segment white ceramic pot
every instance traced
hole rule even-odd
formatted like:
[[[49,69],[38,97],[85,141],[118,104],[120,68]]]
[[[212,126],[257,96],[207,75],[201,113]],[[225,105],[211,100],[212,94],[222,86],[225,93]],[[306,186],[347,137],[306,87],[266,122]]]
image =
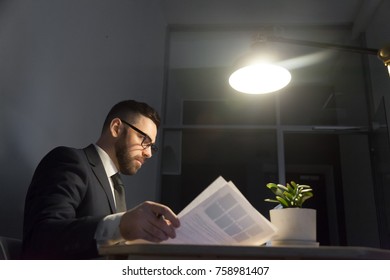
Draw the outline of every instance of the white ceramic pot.
[[[277,234],[274,237],[270,243],[274,246],[316,246],[320,245],[316,241],[316,209],[300,208],[283,208],[281,209],[274,209],[270,210],[270,220],[272,224],[278,228]]]

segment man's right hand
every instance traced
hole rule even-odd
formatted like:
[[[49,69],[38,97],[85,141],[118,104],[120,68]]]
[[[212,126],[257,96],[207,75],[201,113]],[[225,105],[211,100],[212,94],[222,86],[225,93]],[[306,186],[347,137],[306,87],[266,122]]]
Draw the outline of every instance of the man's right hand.
[[[120,233],[124,239],[129,240],[142,239],[153,242],[160,242],[176,236],[175,229],[180,226],[180,221],[170,208],[164,205],[154,202],[146,201],[127,211],[122,217],[119,225]]]

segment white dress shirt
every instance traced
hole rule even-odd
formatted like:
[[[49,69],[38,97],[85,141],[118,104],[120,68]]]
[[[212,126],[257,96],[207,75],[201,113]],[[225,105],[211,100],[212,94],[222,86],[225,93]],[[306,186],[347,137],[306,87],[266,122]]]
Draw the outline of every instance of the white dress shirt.
[[[122,215],[126,212],[121,212],[123,213],[118,213],[109,215],[104,218],[98,225],[97,229],[95,233],[95,237],[98,246],[101,245],[112,244],[120,242],[124,240],[120,233],[119,229],[119,225]],[[115,165],[107,153],[103,149],[96,145],[95,146],[97,151],[102,162],[110,184],[113,195],[115,201],[114,189],[112,180],[111,176],[117,173],[118,171]]]

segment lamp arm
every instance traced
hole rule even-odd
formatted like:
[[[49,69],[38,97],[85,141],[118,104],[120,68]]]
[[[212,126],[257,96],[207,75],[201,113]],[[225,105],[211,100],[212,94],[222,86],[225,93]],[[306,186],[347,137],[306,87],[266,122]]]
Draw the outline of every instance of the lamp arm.
[[[366,48],[357,47],[353,46],[348,46],[333,44],[329,43],[317,42],[302,40],[293,39],[281,37],[269,36],[271,37],[267,37],[267,41],[274,42],[287,43],[291,44],[308,46],[313,47],[338,50],[357,53],[364,54],[378,55],[378,49]]]

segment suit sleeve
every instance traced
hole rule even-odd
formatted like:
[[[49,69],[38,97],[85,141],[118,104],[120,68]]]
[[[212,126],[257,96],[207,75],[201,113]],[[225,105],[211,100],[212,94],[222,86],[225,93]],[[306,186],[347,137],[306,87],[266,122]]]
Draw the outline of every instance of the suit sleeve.
[[[24,242],[23,247],[25,259],[85,259],[97,257],[97,249],[94,237],[97,226],[105,215],[78,215],[80,205],[85,204],[85,198],[91,183],[90,168],[82,154],[79,150],[61,147],[53,150],[41,161],[36,170],[26,197],[24,229]]]

